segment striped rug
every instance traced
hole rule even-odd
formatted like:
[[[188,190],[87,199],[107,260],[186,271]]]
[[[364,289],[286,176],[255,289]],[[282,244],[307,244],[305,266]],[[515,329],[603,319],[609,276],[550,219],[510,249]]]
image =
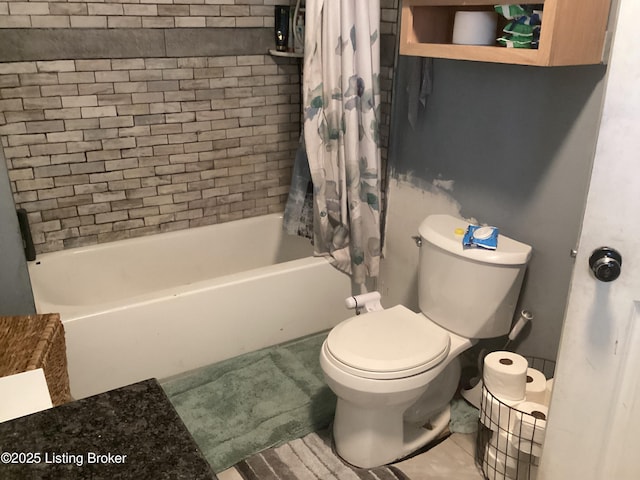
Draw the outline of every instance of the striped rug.
[[[244,480],[408,480],[410,479],[394,466],[385,466],[372,469],[361,469],[348,465],[335,454],[332,449],[330,435],[327,429],[289,442],[278,447],[270,448],[252,456],[235,465],[236,470]]]

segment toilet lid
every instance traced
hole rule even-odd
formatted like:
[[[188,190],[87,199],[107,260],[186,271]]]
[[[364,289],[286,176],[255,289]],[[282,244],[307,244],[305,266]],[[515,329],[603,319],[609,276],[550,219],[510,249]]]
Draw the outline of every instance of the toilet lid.
[[[341,323],[330,332],[326,341],[327,349],[333,357],[346,367],[347,371],[361,377],[387,379],[400,378],[418,374],[430,369],[441,362],[449,353],[450,337],[446,331],[421,314],[417,314],[401,305],[389,309],[365,314],[353,317]]]

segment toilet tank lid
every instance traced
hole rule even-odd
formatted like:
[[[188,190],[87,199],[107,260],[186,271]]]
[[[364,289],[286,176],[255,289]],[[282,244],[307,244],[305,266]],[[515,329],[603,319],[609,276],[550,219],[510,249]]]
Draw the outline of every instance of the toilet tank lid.
[[[524,265],[529,261],[532,250],[530,246],[512,239],[501,234],[498,237],[497,250],[492,250],[481,248],[464,248],[462,242],[463,235],[470,223],[464,220],[450,215],[439,214],[429,216],[423,220],[418,229],[421,238],[455,255],[481,262],[499,265]]]

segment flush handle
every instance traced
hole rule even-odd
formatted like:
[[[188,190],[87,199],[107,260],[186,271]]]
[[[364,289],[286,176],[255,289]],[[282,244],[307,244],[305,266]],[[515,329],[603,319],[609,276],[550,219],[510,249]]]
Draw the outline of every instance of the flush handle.
[[[601,247],[593,251],[593,252],[589,259],[589,265],[595,277],[602,282],[609,282],[618,278],[621,272],[622,258],[620,253],[614,249],[609,247]]]

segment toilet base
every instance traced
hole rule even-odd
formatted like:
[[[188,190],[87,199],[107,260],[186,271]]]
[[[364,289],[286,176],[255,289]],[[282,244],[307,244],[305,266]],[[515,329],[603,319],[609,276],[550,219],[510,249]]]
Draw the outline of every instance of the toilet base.
[[[404,453],[398,458],[402,458],[413,453],[437,439],[448,426],[450,421],[450,407],[448,404],[443,410],[430,419],[426,426],[418,427],[405,422],[404,437]]]
[[[388,380],[371,379],[350,374],[332,357],[324,342],[320,357],[320,364],[328,385],[337,397],[337,403],[333,429],[336,452],[347,462],[360,468],[371,468],[387,464],[404,457],[436,439],[447,426],[449,418],[449,403],[457,387],[460,371],[458,355],[472,345],[472,341],[450,333],[451,343],[448,357],[436,367],[420,374]],[[421,427],[428,423],[433,427],[429,430]]]
[[[408,405],[398,405],[391,409],[387,407],[383,409],[366,409],[338,399],[333,429],[333,433],[336,451],[345,461],[357,467],[364,468],[372,468],[387,464],[407,456],[435,440],[447,428],[450,418],[450,409],[448,404],[443,410],[432,417],[426,427],[402,421],[402,415]]]

